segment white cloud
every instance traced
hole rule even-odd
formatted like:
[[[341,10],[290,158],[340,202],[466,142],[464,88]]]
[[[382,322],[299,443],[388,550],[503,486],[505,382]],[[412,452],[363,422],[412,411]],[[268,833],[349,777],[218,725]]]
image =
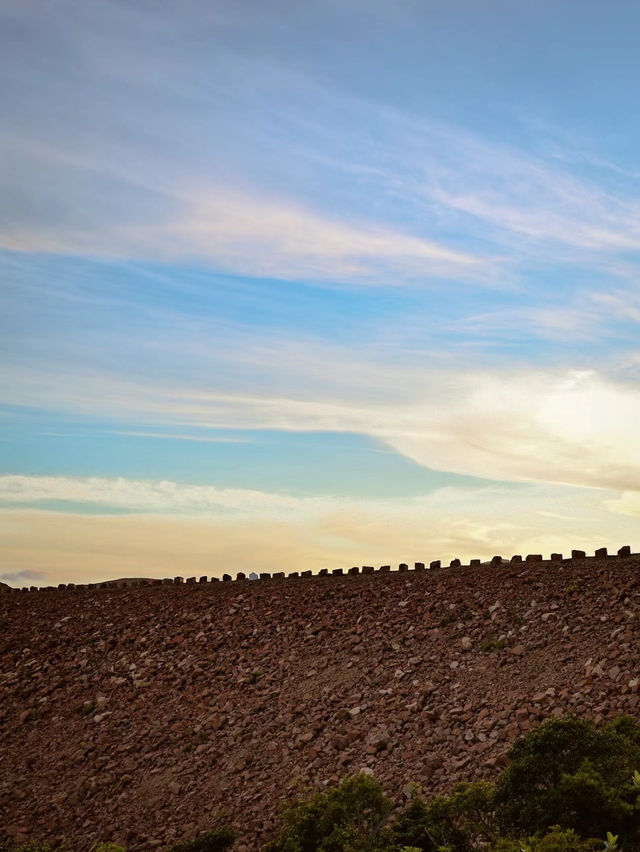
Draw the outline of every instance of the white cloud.
[[[458,393],[454,402],[439,409],[425,409],[423,423],[414,431],[385,436],[388,443],[401,453],[429,467],[498,479],[542,481],[616,489],[636,489],[640,480],[640,436],[635,426],[640,420],[640,388],[609,382],[593,371],[569,371],[565,372],[528,372],[503,375],[470,375],[458,378]]]
[[[447,559],[489,558],[495,554],[566,552],[577,545],[591,551],[600,546],[615,548],[633,542],[638,518],[608,511],[601,492],[586,489],[540,486],[445,488],[426,497],[365,500],[330,498],[284,498],[276,494],[230,491],[209,486],[195,492],[189,485],[118,480],[61,480],[44,482],[41,477],[23,477],[20,486],[24,508],[0,509],[0,543],[5,561],[16,578],[24,571],[41,572],[45,583],[94,581],[119,576],[218,575],[240,571],[284,571]],[[86,501],[119,500],[121,506],[136,506],[146,514],[124,515],[87,515],[27,509],[28,501],[46,495],[53,499],[79,498]],[[232,506],[234,513],[219,512],[220,505]],[[567,518],[562,510],[570,504],[573,516]],[[4,485],[3,494],[17,491]]]
[[[630,516],[636,518],[640,517],[640,490],[634,490],[625,492],[614,498],[605,501],[606,508],[611,512]]]
[[[280,382],[279,393],[227,393],[186,385],[164,386],[134,379],[127,381],[80,370],[66,374],[65,381],[49,382],[45,374],[31,380],[18,373],[7,379],[7,396],[14,404],[50,406],[93,415],[102,414],[134,422],[154,422],[158,429],[166,426],[304,431],[351,432],[375,437],[397,452],[429,468],[505,481],[553,482],[619,490],[637,490],[640,479],[640,389],[637,384],[617,382],[592,370],[520,370],[508,371],[432,370],[389,364],[346,362],[326,350],[320,363],[326,376],[336,377],[334,384],[300,364],[292,373],[287,366],[288,352],[282,353],[283,362],[269,364]]]
[[[250,512],[261,511],[286,512],[300,507],[300,501],[287,496],[240,489],[220,489],[213,486],[187,485],[165,480],[153,481],[95,477],[82,478],[10,475],[0,476],[0,502],[14,504],[36,504],[43,501],[62,501],[128,510],[155,513],[173,513]]]
[[[245,437],[227,436],[217,436],[179,433],[161,433],[149,431],[121,430],[114,430],[113,434],[117,434],[135,437],[140,437],[165,440],[175,440],[204,443],[224,443],[241,444],[250,443],[250,439]],[[42,433],[45,434],[54,434],[52,433]]]
[[[1,154],[7,159],[6,187],[0,198],[0,243],[9,249],[203,262],[216,268],[252,275],[392,285],[445,277],[504,287],[543,253],[548,262],[569,261],[607,267],[615,258],[619,272],[628,279],[619,254],[640,248],[640,206],[634,194],[581,175],[571,149],[563,160],[489,140],[478,133],[349,93],[250,48],[246,38],[266,37],[256,18],[225,8],[213,12],[197,3],[179,17],[169,11],[155,16],[119,5],[88,3],[77,9],[74,44],[84,75],[68,75],[62,62],[53,75],[13,54],[16,96],[6,117]],[[53,51],[67,36],[68,19],[54,11],[39,21],[27,10],[22,23],[33,42]],[[206,58],[187,39],[191,15],[201,20],[215,49]],[[174,34],[181,61],[159,49],[169,31]],[[151,38],[132,40],[141,19]],[[227,43],[228,25],[234,32],[243,48]],[[32,101],[42,126],[24,108]],[[51,115],[51,102],[62,105]]]
[[[487,261],[468,253],[453,250],[433,240],[417,237],[392,226],[363,222],[345,222],[325,216],[292,201],[271,199],[214,186],[203,196],[190,199],[184,214],[165,226],[132,226],[114,239],[130,246],[131,253],[141,252],[151,256],[194,258],[206,260],[231,271],[252,275],[318,280],[368,282],[391,285],[443,276],[470,278],[488,277]]]

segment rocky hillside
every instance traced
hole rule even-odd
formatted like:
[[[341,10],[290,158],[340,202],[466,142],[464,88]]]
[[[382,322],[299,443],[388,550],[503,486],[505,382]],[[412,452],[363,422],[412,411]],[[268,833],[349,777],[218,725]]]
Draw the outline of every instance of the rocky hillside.
[[[159,848],[207,829],[216,815],[234,822],[239,830],[238,851],[256,850],[274,832],[279,805],[302,787],[337,782],[343,775],[369,767],[395,797],[413,780],[429,791],[448,789],[455,780],[492,776],[503,763],[511,741],[546,717],[572,712],[599,720],[638,710],[640,583],[640,556],[624,556],[548,561],[517,561],[430,570],[289,579],[13,592],[0,595],[0,831],[4,840],[44,839],[87,851],[99,840],[117,840],[133,850]]]

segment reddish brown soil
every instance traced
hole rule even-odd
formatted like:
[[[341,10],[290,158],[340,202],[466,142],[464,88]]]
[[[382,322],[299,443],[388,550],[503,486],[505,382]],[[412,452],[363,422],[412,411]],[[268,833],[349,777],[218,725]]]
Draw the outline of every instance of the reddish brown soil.
[[[238,851],[256,850],[275,831],[279,806],[302,786],[320,787],[369,766],[392,796],[401,796],[406,783],[416,781],[428,792],[449,788],[455,780],[495,776],[513,739],[545,718],[571,711],[598,720],[638,711],[640,559],[636,556],[401,573],[193,585],[0,594],[0,840],[66,842],[75,850],[89,850],[99,841],[116,840],[133,850],[160,848],[209,828],[217,816],[233,821],[239,829]],[[489,648],[489,640],[503,637],[505,648]]]

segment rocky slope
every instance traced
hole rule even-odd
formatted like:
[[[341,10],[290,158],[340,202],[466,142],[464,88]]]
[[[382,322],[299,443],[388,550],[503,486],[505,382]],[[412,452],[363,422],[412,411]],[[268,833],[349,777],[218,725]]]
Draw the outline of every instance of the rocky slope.
[[[0,595],[0,839],[66,841],[76,850],[90,849],[98,840],[116,840],[133,850],[159,848],[208,828],[217,815],[239,826],[238,851],[256,850],[273,832],[279,806],[302,787],[337,782],[343,775],[369,767],[395,797],[413,780],[429,791],[448,789],[455,780],[492,776],[504,762],[511,741],[543,719],[570,711],[599,720],[638,710],[640,583],[640,557],[636,556],[526,562],[351,576],[13,593]]]

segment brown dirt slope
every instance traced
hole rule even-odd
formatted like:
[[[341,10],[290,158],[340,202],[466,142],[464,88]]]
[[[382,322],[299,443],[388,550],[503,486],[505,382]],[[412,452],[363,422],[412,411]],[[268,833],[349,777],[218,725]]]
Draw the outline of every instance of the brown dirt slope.
[[[3,594],[0,604],[0,839],[66,841],[78,850],[90,849],[98,840],[118,840],[134,850],[159,848],[208,828],[215,814],[234,821],[240,829],[239,852],[256,849],[273,832],[280,804],[303,786],[337,782],[342,775],[370,767],[392,795],[414,780],[430,791],[447,789],[455,780],[490,776],[498,771],[513,740],[543,719],[570,711],[601,721],[619,713],[638,712],[640,559],[635,557],[510,564],[416,572],[287,580]]]

